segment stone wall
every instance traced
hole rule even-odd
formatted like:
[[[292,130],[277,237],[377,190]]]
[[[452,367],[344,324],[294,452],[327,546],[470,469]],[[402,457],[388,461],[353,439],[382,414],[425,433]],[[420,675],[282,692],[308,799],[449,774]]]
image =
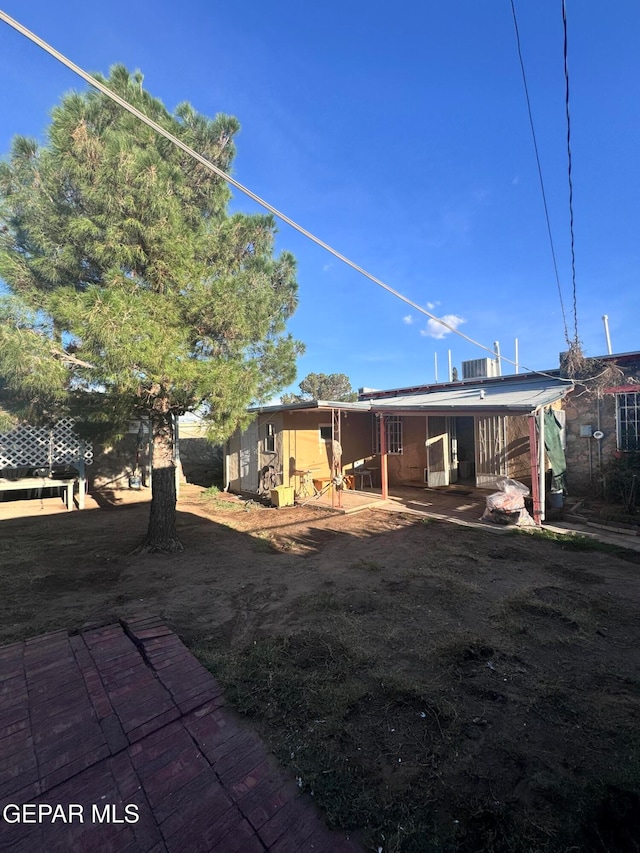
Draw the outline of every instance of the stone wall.
[[[570,494],[575,495],[602,494],[603,473],[610,462],[618,455],[616,427],[616,412],[615,395],[611,393],[592,393],[584,386],[576,385],[576,389],[568,396],[565,407],[566,415],[566,437],[567,487]],[[624,374],[620,381],[620,386],[640,383],[640,356],[628,356],[615,359]],[[603,433],[603,438],[598,440],[580,432],[588,432],[589,426],[592,433],[599,430]]]
[[[102,445],[94,445],[94,463],[86,470],[90,489],[129,489],[129,479],[136,470],[136,458],[139,466],[137,473],[142,476],[142,484],[147,486],[149,461],[146,441],[137,457],[138,447],[137,434],[127,434],[118,442]],[[181,482],[191,483],[207,487],[215,483],[220,484],[222,477],[222,463],[221,448],[211,444],[203,437],[180,437],[179,448],[181,468]]]
[[[203,437],[184,437],[180,436],[179,450],[184,478],[186,482],[207,487],[213,484],[221,485],[223,477],[222,447],[212,444]]]
[[[133,476],[136,466],[136,456],[138,443],[136,434],[128,434],[118,441],[101,445],[94,444],[94,460],[92,465],[86,469],[90,492],[93,489],[117,489],[128,488],[129,482],[129,477]],[[148,454],[145,447],[140,452],[139,463],[144,475],[148,466]]]
[[[568,397],[565,408],[566,416],[566,437],[567,489],[570,495],[585,495],[602,490],[602,469],[613,457],[616,451],[616,435],[615,402],[613,395],[598,396],[590,394],[581,386],[576,386],[576,390]],[[582,435],[580,430],[587,431],[590,426],[592,433],[600,429],[604,434],[604,438],[599,441],[591,436]]]

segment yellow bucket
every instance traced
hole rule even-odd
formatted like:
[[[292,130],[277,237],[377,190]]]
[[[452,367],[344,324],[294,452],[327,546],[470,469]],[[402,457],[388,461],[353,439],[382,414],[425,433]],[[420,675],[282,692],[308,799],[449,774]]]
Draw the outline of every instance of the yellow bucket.
[[[294,488],[287,486],[277,486],[271,490],[271,502],[273,506],[280,508],[281,507],[294,506]]]

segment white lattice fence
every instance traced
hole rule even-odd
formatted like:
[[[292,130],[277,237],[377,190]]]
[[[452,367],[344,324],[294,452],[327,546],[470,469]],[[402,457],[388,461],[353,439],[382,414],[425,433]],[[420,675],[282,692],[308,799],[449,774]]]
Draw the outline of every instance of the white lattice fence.
[[[0,468],[14,467],[47,466],[77,463],[82,457],[88,466],[93,463],[93,449],[91,443],[81,441],[73,430],[74,421],[69,418],[59,420],[52,428],[40,428],[25,424],[20,426],[8,433],[0,434]]]

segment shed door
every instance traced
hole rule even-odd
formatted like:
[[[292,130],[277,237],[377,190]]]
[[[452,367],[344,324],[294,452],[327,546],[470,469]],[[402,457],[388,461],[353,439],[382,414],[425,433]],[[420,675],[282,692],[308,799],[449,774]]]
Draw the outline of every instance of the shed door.
[[[258,488],[259,471],[258,470],[258,449],[259,435],[258,422],[256,418],[241,435],[240,464],[240,489],[255,492]]]
[[[496,488],[496,477],[507,474],[507,457],[506,418],[499,416],[478,416],[475,420],[476,468],[476,486],[480,488]]]
[[[427,437],[426,441],[427,453],[427,485],[431,487],[448,486],[450,481],[450,457],[448,423],[448,419],[444,417],[428,416],[427,421]]]

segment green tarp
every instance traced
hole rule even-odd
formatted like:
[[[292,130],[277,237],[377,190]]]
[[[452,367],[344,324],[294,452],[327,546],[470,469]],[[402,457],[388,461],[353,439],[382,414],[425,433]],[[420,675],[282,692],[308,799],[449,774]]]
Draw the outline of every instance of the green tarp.
[[[547,410],[544,414],[544,440],[545,446],[552,470],[552,479],[551,486],[552,490],[565,490],[566,478],[566,460],[564,451],[561,440],[561,434],[562,426],[558,420],[553,410]]]

